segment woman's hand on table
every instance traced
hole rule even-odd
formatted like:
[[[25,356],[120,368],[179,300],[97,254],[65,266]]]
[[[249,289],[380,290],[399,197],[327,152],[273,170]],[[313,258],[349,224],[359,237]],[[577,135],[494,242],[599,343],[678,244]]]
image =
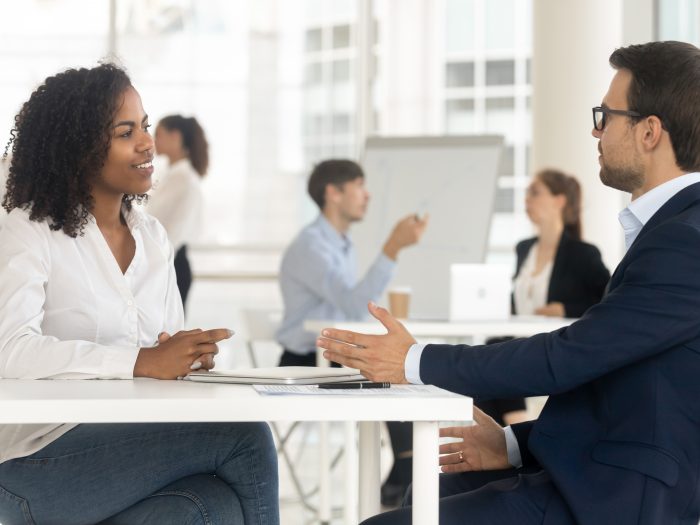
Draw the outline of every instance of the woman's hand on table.
[[[158,335],[158,342],[156,346],[141,348],[134,367],[134,377],[150,377],[160,379],[175,379],[186,375],[194,370],[210,370],[215,366],[214,358],[218,351],[217,343],[228,338],[233,334],[230,330],[224,328],[205,330],[198,329],[181,331],[171,336],[164,332]]]

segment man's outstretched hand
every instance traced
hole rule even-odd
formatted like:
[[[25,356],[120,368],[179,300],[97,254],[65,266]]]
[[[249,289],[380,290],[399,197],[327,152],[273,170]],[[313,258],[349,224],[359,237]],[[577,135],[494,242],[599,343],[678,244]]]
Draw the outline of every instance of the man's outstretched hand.
[[[369,335],[348,331],[328,328],[323,330],[317,341],[317,346],[325,349],[324,356],[328,360],[336,362],[346,366],[359,369],[363,375],[372,381],[398,383],[407,383],[404,367],[405,358],[409,349],[416,341],[406,328],[385,309],[369,302],[368,309],[370,314],[382,323],[389,333],[382,335]]]

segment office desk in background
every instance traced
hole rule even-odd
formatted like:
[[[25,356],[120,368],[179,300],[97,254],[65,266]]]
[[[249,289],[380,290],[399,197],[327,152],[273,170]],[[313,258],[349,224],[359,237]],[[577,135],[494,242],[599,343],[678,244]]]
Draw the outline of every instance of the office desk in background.
[[[358,483],[346,490],[347,506],[346,523],[358,523],[357,507],[354,500],[359,485],[359,518],[363,519],[379,512],[379,422],[389,420],[413,421],[414,443],[414,461],[413,465],[414,493],[413,522],[428,525],[438,525],[438,422],[443,421],[472,420],[472,399],[445,392],[437,397],[390,397],[354,395],[344,396],[261,396],[251,386],[143,379],[127,380],[20,380],[0,379],[0,424],[23,423],[105,423],[287,421],[339,421],[360,422],[359,476],[354,481]],[[358,459],[351,447],[346,447],[349,461]]]
[[[540,333],[552,331],[572,323],[576,319],[540,316],[512,316],[508,319],[496,321],[489,320],[459,321],[442,321],[400,320],[411,334],[418,339],[428,339],[432,338],[459,341],[468,338],[473,339],[475,344],[483,343],[488,337],[506,336],[527,337]],[[375,319],[357,322],[325,320],[309,320],[304,323],[304,328],[311,332],[319,333],[324,328],[335,328],[370,334],[381,334],[386,333],[386,329]]]

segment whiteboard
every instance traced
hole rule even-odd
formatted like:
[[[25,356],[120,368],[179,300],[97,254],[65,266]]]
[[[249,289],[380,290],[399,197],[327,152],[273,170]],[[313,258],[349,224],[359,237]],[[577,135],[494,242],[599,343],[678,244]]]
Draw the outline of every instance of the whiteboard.
[[[364,272],[373,263],[396,222],[411,213],[430,214],[429,225],[420,243],[400,251],[394,276],[389,286],[411,286],[410,318],[419,319],[448,319],[450,265],[457,263],[483,263],[485,257],[496,189],[498,167],[503,141],[501,136],[432,136],[428,137],[372,137],[367,140],[363,162],[367,188],[371,196],[365,219],[352,227],[352,237],[356,246],[360,268]]]

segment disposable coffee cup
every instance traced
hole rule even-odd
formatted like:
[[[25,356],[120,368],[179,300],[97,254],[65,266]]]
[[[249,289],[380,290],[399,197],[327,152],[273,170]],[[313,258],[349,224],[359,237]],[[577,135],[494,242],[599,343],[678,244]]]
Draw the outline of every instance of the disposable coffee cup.
[[[389,307],[390,313],[395,317],[401,319],[407,319],[409,311],[411,292],[411,288],[403,286],[401,287],[393,287],[388,291]]]

